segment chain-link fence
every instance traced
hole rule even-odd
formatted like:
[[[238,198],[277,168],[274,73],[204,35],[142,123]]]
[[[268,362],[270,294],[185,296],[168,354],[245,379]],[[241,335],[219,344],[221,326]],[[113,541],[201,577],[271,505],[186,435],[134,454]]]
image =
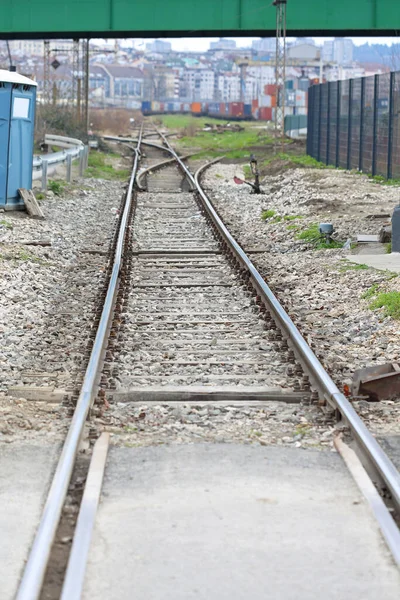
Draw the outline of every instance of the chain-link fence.
[[[354,169],[388,178],[400,178],[400,72],[393,72],[374,76],[315,85],[309,88],[307,154],[324,163],[348,169]]]

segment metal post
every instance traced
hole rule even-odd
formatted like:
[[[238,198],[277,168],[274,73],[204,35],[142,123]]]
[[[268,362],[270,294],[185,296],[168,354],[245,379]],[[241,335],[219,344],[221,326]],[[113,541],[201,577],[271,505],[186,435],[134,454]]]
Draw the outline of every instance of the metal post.
[[[360,112],[360,119],[359,152],[359,171],[362,171],[363,167],[363,144],[364,130],[363,132],[364,126],[364,114],[365,92],[365,78],[361,78],[361,98],[360,103],[361,101]]]
[[[318,137],[317,156],[317,160],[320,161],[321,139],[322,114],[322,99],[323,95],[322,92],[323,84],[319,84],[319,103],[318,124]]]
[[[376,174],[376,165],[377,143],[377,121],[378,101],[379,79],[379,75],[374,75],[374,101],[373,124],[373,128],[372,151],[372,165],[371,172],[373,176]]]
[[[88,133],[89,129],[89,94],[90,72],[90,65],[89,61],[90,55],[89,39],[83,41],[84,55],[84,101],[83,120],[86,133]]]
[[[85,157],[84,158],[85,151],[84,147],[81,147],[79,153],[79,175],[82,177],[84,173]]]
[[[66,180],[69,184],[71,182],[72,166],[72,156],[71,154],[67,154],[66,161]]]
[[[328,92],[327,109],[327,132],[326,153],[326,159],[325,164],[329,165],[329,157],[330,137],[330,132],[331,118],[330,114],[331,106],[331,92],[332,86],[330,82],[328,82],[327,85]]]
[[[341,81],[338,81],[337,92],[337,103],[336,136],[336,147],[335,166],[338,167],[339,165],[339,153],[340,131],[340,127],[341,105]]]
[[[273,0],[273,4],[276,8],[276,44],[275,67],[276,91],[277,99],[275,111],[275,152],[277,152],[278,140],[281,139],[282,151],[284,151],[284,141],[285,137],[284,128],[285,104],[285,80],[286,58],[286,8],[287,0]]]
[[[349,94],[348,117],[348,135],[347,146],[348,144],[347,153],[347,169],[350,170],[351,168],[351,151],[352,129],[352,102],[353,88],[353,84],[354,80],[350,79],[349,82]]]
[[[388,145],[387,168],[387,179],[392,179],[392,165],[393,143],[393,127],[394,105],[393,99],[394,91],[394,84],[395,72],[391,72],[390,75],[389,105],[388,135]]]
[[[42,163],[42,172],[41,187],[42,191],[47,191],[47,187],[48,181],[47,177],[48,167],[48,162],[45,160],[43,160]]]
[[[313,106],[314,86],[311,86],[308,91],[308,100],[307,123],[307,154],[312,157],[312,144],[313,126],[312,121],[314,117],[313,112]]]

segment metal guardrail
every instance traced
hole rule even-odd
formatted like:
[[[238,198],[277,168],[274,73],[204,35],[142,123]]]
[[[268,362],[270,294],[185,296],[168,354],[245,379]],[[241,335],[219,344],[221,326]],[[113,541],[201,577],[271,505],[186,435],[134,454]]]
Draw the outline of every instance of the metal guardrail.
[[[79,172],[81,176],[88,164],[89,147],[85,145],[80,140],[52,134],[45,134],[45,144],[57,146],[65,149],[60,151],[47,154],[40,156],[34,156],[33,163],[32,180],[42,179],[42,183],[41,188],[43,191],[47,190],[48,176],[55,172],[58,165],[65,163],[67,164],[66,181],[71,182],[72,161],[79,158]]]

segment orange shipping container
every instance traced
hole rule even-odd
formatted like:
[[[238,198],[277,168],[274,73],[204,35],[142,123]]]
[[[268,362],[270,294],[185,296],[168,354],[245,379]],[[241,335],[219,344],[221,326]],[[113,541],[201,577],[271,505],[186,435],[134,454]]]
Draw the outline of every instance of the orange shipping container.
[[[276,84],[266,84],[264,88],[264,94],[273,96],[276,95]]]
[[[191,112],[196,114],[200,114],[202,111],[202,104],[199,102],[193,102],[191,105]]]
[[[258,99],[253,99],[252,102],[252,109],[254,110],[258,108],[259,104],[259,103]]]
[[[271,107],[276,107],[277,103],[276,102],[276,97],[277,96],[273,95],[271,97]]]

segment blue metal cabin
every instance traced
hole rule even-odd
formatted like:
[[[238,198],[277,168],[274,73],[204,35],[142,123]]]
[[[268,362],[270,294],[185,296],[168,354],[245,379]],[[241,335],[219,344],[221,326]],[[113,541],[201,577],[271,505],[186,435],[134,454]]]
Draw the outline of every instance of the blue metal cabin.
[[[19,188],[31,189],[32,183],[33,150],[36,92],[37,83],[15,72],[0,70],[0,208],[10,210],[25,206],[18,192]]]

